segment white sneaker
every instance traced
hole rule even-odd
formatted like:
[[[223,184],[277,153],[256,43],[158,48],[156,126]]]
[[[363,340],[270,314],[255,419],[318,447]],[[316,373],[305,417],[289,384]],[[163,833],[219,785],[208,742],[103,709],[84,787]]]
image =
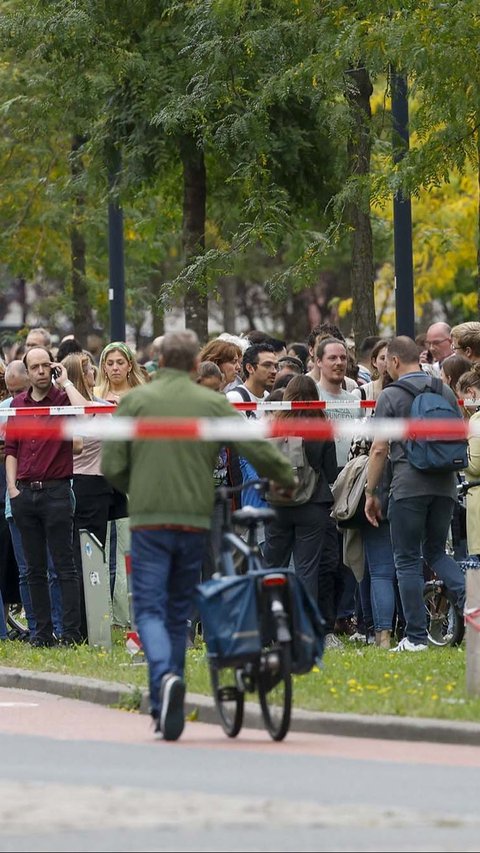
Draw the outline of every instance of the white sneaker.
[[[324,644],[324,649],[343,649],[343,643],[339,639],[334,633],[327,633],[325,637]]]
[[[390,652],[419,652],[428,650],[428,645],[420,643],[418,644],[413,643],[405,636],[398,644],[398,645],[390,650]]]
[[[360,632],[356,631],[355,633],[348,637],[348,641],[353,643],[358,642],[366,643],[367,639],[365,634],[363,634]]]

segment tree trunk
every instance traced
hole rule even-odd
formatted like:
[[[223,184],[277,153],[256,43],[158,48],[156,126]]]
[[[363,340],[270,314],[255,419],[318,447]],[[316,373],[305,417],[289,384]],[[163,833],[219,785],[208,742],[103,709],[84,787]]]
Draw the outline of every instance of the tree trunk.
[[[352,230],[351,261],[351,289],[353,304],[353,314],[352,321],[354,337],[357,345],[367,336],[376,334],[377,329],[375,311],[374,292],[373,245],[370,215],[370,204],[367,187],[364,187],[354,203],[349,206],[349,220]],[[347,93],[351,116],[351,130],[348,142],[348,148],[350,175],[358,177],[368,177],[370,170],[371,148],[371,112],[370,99],[373,89],[368,73],[363,67],[349,69],[350,86]]]
[[[76,193],[74,199],[74,206],[70,233],[72,281],[73,317],[73,329],[75,337],[83,346],[87,346],[87,337],[93,326],[93,320],[86,279],[86,244],[82,229],[85,201],[83,193]],[[78,180],[84,170],[83,162],[77,153],[86,140],[78,135],[73,137],[71,149],[72,153],[71,171],[74,181]]]
[[[203,148],[199,147],[193,135],[183,136],[180,142],[180,151],[183,167],[184,188],[183,203],[183,247],[186,266],[193,261],[196,256],[203,253],[205,249],[206,189],[206,173]],[[187,291],[184,298],[185,321],[186,327],[196,332],[201,343],[205,343],[208,339],[208,298],[206,290],[201,284]]]
[[[480,130],[477,130],[477,141],[478,163],[478,205],[477,210],[478,226],[480,230]],[[480,318],[480,240],[479,242],[477,252],[477,307],[479,316]]]
[[[223,321],[224,331],[232,334],[236,334],[236,319],[237,313],[236,304],[237,280],[235,276],[226,276],[222,278],[221,284],[223,299]]]

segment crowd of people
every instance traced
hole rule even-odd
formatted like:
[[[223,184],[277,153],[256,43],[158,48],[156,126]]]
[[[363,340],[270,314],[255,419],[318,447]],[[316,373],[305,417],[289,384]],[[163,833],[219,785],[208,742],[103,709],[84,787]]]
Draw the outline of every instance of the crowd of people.
[[[459,608],[464,608],[465,580],[457,560],[464,554],[480,554],[477,518],[480,514],[480,438],[469,439],[469,459],[464,475],[469,483],[465,532],[452,537],[453,521],[458,515],[457,474],[420,472],[410,464],[403,441],[353,441],[342,434],[333,441],[303,441],[304,457],[315,473],[315,484],[304,501],[296,502],[294,473],[282,453],[268,442],[163,442],[101,441],[101,413],[97,437],[65,441],[15,437],[9,433],[9,418],[1,415],[5,431],[3,481],[2,545],[0,639],[9,638],[4,607],[20,601],[29,626],[23,637],[35,646],[74,645],[88,639],[78,530],[89,529],[106,549],[110,571],[114,623],[126,625],[129,620],[124,553],[131,551],[135,618],[149,666],[151,710],[157,729],[168,739],[176,739],[183,729],[184,659],[196,580],[209,578],[216,570],[221,528],[220,506],[214,495],[221,484],[235,485],[255,474],[269,477],[285,499],[258,539],[267,566],[292,566],[319,607],[326,623],[326,649],[340,649],[345,642],[367,642],[392,651],[421,652],[427,648],[427,626],[422,594],[425,564],[445,581]],[[416,339],[368,337],[354,350],[336,325],[327,322],[312,329],[305,341],[288,343],[257,330],[238,336],[224,333],[200,346],[193,332],[169,333],[154,340],[142,364],[125,341],[107,343],[97,359],[69,335],[53,350],[49,331],[37,327],[0,362],[1,408],[75,405],[113,403],[121,416],[232,417],[232,403],[275,401],[326,401],[328,409],[236,411],[238,418],[324,418],[409,417],[413,394],[401,383],[405,381],[421,392],[437,377],[441,394],[453,407],[467,397],[473,404],[461,410],[464,417],[480,418],[474,404],[480,397],[480,322],[467,322],[452,328],[439,321]],[[335,481],[357,453],[368,457],[364,514],[353,535],[338,526],[333,513]],[[261,504],[269,499],[245,491],[243,502]],[[363,408],[361,401],[374,401],[374,408]]]

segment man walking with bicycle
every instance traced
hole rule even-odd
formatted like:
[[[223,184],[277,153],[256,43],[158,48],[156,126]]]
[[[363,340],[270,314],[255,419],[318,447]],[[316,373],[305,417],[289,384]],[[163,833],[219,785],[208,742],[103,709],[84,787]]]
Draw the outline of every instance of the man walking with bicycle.
[[[132,535],[131,549],[133,602],[136,622],[149,669],[150,708],[156,729],[167,740],[177,740],[184,728],[184,670],[188,620],[192,611],[195,587],[199,581],[214,501],[213,470],[221,442],[115,440],[104,444],[102,471],[116,488],[129,495],[129,512]],[[236,418],[243,421],[224,397],[194,382],[198,363],[199,343],[194,332],[188,330],[178,333],[167,333],[161,342],[158,375],[154,381],[134,389],[122,399],[115,416],[147,417]],[[261,475],[271,478],[287,491],[294,491],[295,479],[291,466],[281,453],[264,441],[234,442],[237,451],[248,457]]]

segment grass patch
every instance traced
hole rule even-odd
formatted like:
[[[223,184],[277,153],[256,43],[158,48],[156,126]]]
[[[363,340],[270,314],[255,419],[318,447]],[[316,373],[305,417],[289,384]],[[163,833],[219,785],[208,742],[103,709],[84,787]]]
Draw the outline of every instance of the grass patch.
[[[294,677],[294,702],[296,707],[309,710],[340,713],[383,714],[456,720],[480,721],[480,698],[468,697],[466,693],[465,647],[440,649],[416,654],[391,654],[370,645],[326,652],[321,668],[307,675]],[[0,666],[87,677],[123,683],[135,688],[129,710],[138,707],[142,691],[147,689],[147,667],[135,662],[139,656],[132,657],[126,650],[123,632],[116,631],[112,652],[107,652],[86,646],[75,649],[36,649],[19,642],[4,642],[0,644]],[[186,677],[189,692],[210,695],[209,671],[204,646],[200,644],[187,653]]]

